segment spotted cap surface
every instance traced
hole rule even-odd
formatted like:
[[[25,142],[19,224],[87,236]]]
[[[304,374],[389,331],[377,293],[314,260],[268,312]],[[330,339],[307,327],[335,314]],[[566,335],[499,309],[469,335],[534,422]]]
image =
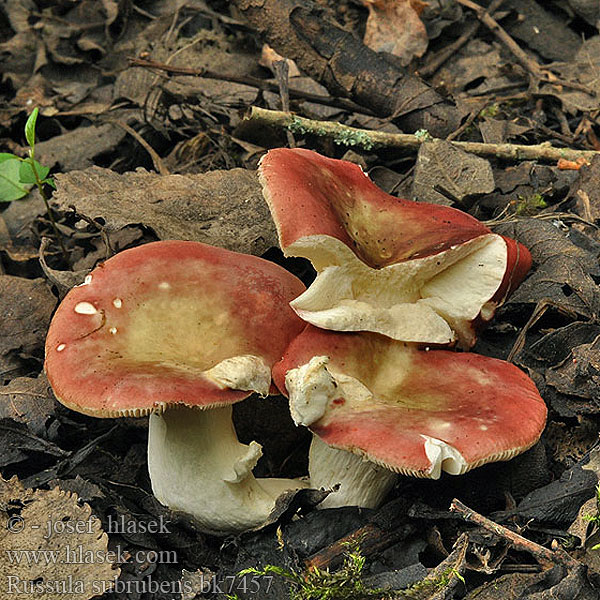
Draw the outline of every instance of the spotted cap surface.
[[[158,407],[176,404],[207,407],[230,404],[247,397],[256,386],[252,380],[244,381],[245,373],[266,372],[268,388],[270,367],[280,358],[291,340],[305,326],[287,304],[305,289],[301,281],[279,266],[254,256],[240,254],[196,242],[165,241],[151,243],[119,253],[94,269],[83,284],[72,289],[61,303],[51,323],[47,337],[45,369],[57,399],[72,409],[95,416],[143,415]]]

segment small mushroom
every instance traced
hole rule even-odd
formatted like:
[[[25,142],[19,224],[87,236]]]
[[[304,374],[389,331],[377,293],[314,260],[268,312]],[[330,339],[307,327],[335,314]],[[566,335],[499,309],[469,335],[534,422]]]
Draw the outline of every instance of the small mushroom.
[[[302,283],[286,270],[265,260],[193,242],[169,241],[150,243],[118,254],[96,268],[83,284],[72,289],[59,306],[47,335],[45,370],[56,397],[69,408],[96,417],[141,416],[150,414],[148,453],[149,471],[154,494],[165,506],[192,514],[206,532],[220,533],[240,531],[264,524],[282,491],[304,487],[295,480],[255,479],[251,472],[261,455],[261,446],[255,442],[245,445],[238,441],[231,419],[232,405],[255,392],[267,396],[271,386],[271,368],[304,325],[287,304],[305,289]]]
[[[289,345],[283,359],[273,369],[274,382],[288,398],[294,422],[307,426],[314,433],[309,462],[310,486],[330,488],[341,483],[339,491],[333,493],[321,504],[326,507],[350,505],[377,507],[394,483],[398,474],[437,479],[443,470],[456,476],[488,462],[507,460],[531,447],[539,439],[545,424],[547,409],[534,384],[522,371],[507,362],[475,354],[441,350],[427,351],[374,333],[338,333],[309,327]]]
[[[322,328],[340,331],[368,331],[380,333],[397,340],[433,344],[448,344],[456,341],[466,349],[474,344],[478,325],[491,319],[496,309],[524,277],[532,264],[528,249],[513,240],[495,234],[474,218],[456,209],[399,199],[383,192],[353,163],[327,158],[309,150],[280,148],[268,152],[261,161],[258,174],[278,232],[280,245],[285,255],[308,257],[319,274],[308,290],[292,302],[292,307],[305,321]]]

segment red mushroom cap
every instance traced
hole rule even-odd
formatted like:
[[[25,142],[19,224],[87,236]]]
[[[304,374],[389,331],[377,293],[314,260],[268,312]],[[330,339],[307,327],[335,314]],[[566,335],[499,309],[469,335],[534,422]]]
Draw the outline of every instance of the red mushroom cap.
[[[489,462],[508,459],[532,446],[539,438],[544,427],[547,409],[533,382],[515,366],[503,361],[475,354],[438,350],[427,351],[371,333],[352,334],[327,332],[310,326],[291,343],[282,360],[273,369],[274,381],[283,393],[290,396],[292,415],[312,415],[304,420],[311,430],[332,447],[359,454],[396,472],[422,477],[437,477],[441,469],[457,474]],[[304,386],[313,386],[313,391],[324,385],[323,380],[312,376],[296,377],[297,369],[313,362],[318,367],[319,360],[333,382],[329,399],[314,399]],[[453,465],[443,464],[447,458],[453,458]],[[311,401],[322,406],[310,406]]]
[[[339,268],[334,277],[332,269],[320,280],[318,303],[309,291],[291,305],[304,320],[323,328],[342,331],[374,331],[399,340],[429,343],[451,343],[457,338],[462,346],[469,347],[475,342],[475,325],[490,319],[498,305],[522,279],[529,268],[531,259],[527,249],[513,240],[494,234],[480,222],[466,213],[452,208],[400,199],[384,193],[353,163],[327,158],[309,150],[280,148],[268,152],[262,159],[259,171],[264,193],[277,228],[281,247],[284,253],[310,259],[321,276],[330,266]],[[408,318],[405,307],[395,313],[397,304],[418,303],[421,299],[448,324],[445,332],[438,325],[432,329],[424,321],[421,336],[397,326]],[[450,269],[460,274],[461,280],[449,286],[450,276],[431,293],[442,302],[429,302],[427,292],[419,297],[419,288],[411,288],[419,273],[427,273],[420,283],[427,289],[427,278],[434,279]],[[409,289],[410,300],[398,296],[382,298],[380,293],[384,286],[365,273],[364,266],[382,275],[394,290]],[[465,310],[454,318],[448,315],[447,304],[457,307],[456,289],[468,291],[479,286],[477,293],[464,303]],[[438,316],[431,314],[425,319],[422,303],[412,319],[436,320]],[[482,270],[489,274],[485,285],[480,285]],[[457,264],[462,261],[469,265],[461,271]],[[437,269],[431,261],[440,257]],[[405,269],[394,269],[404,263]],[[440,292],[451,292],[446,298]],[[485,253],[485,261],[477,259]]]
[[[394,197],[384,192],[375,185],[357,164],[346,161],[328,158],[310,150],[281,148],[268,151],[261,161],[259,172],[265,195],[277,227],[282,251],[301,238],[321,234],[336,238],[351,248],[363,262],[373,268],[379,268],[405,260],[429,256],[490,232],[480,221],[461,211],[449,207],[415,202]]]
[[[47,338],[45,370],[57,398],[71,409],[95,416],[143,415],[160,406],[178,404],[207,407],[231,404],[252,394],[252,382],[238,389],[231,389],[207,372],[223,361],[243,357],[258,361],[264,372],[279,360],[288,344],[305,326],[287,304],[306,288],[297,278],[282,268],[265,260],[194,242],[165,241],[151,243],[122,252],[98,266],[86,279],[85,283],[72,289],[60,305],[51,323]]]

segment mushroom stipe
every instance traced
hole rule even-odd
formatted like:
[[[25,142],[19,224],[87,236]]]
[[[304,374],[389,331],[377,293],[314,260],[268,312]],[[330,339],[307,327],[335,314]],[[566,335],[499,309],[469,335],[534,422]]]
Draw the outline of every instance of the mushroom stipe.
[[[258,527],[267,520],[281,492],[307,485],[295,480],[256,480],[251,472],[263,452],[256,442],[246,445],[239,443],[231,421],[231,405],[256,392],[264,396],[271,390],[271,367],[305,325],[290,308],[288,303],[305,289],[302,283],[285,269],[267,261],[194,242],[168,241],[147,244],[118,254],[95,269],[81,286],[73,288],[61,303],[52,321],[46,341],[46,373],[57,398],[69,408],[97,417],[140,416],[150,414],[148,457],[153,492],[164,505],[193,514],[203,531],[222,534]]]

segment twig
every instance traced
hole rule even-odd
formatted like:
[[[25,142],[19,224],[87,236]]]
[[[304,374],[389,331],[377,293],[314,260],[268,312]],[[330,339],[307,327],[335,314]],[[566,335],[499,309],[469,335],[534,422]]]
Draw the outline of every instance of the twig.
[[[456,0],[457,3],[474,11],[481,22],[493,33],[497,36],[499,40],[503,43],[525,70],[539,80],[543,78],[541,68],[537,62],[531,59],[487,11],[481,6],[470,0]]]
[[[45,205],[51,226],[58,242],[64,259],[68,263],[69,259],[69,255],[64,244],[62,236],[58,229],[53,210],[50,205],[48,196],[45,191],[44,186],[44,182],[40,179],[34,159],[33,149],[31,152],[31,160],[30,165],[35,177],[35,184],[42,199]]]
[[[480,26],[480,22],[476,21],[468,26],[460,37],[454,42],[442,50],[431,60],[420,69],[417,73],[422,77],[428,77],[432,75],[452,56],[466,43],[474,37]],[[504,0],[494,0],[484,12],[492,15],[500,6]]]
[[[559,85],[584,92],[593,97],[596,96],[595,92],[586,86],[578,83],[560,79],[550,72],[545,70],[534,60],[528,56],[525,52],[484,8],[471,0],[454,0],[458,3],[474,11],[479,19],[506,47],[513,55],[517,61],[530,75],[534,80],[532,83],[534,88],[537,87],[537,83],[541,81],[555,85]]]
[[[155,150],[150,145],[138,132],[127,124],[119,120],[111,120],[111,122],[119,126],[135,139],[149,154],[158,173],[162,175],[169,175],[170,171],[165,166],[162,160]]]
[[[281,107],[284,112],[290,112],[289,97],[289,65],[286,59],[281,60],[277,60],[273,62],[273,68],[279,88],[279,91],[281,103]],[[289,148],[295,148],[296,146],[295,140],[292,132],[288,130],[286,132]]]
[[[362,555],[367,557],[382,551],[401,540],[405,539],[416,531],[416,527],[410,523],[406,523],[403,518],[407,509],[406,502],[402,499],[396,499],[386,504],[370,517],[369,521],[364,525],[345,535],[330,545],[305,559],[304,564],[307,569],[324,569],[334,567],[341,563],[348,547],[359,543]]]
[[[507,541],[511,546],[518,550],[528,552],[541,563],[550,564],[560,564],[568,568],[575,568],[581,564],[563,551],[553,551],[527,539],[511,530],[496,523],[469,508],[457,499],[453,499],[449,510],[458,514],[466,521],[479,526]]]
[[[446,141],[452,141],[458,138],[468,128],[472,125],[475,120],[479,115],[486,105],[484,101],[478,107],[471,111],[469,115],[462,124],[455,131],[451,133],[446,137]]]
[[[308,134],[330,138],[337,144],[369,150],[381,148],[397,148],[418,150],[423,142],[436,140],[427,134],[397,134],[351,127],[335,122],[309,119],[285,112],[269,110],[257,107],[251,107],[245,116],[246,119],[258,124],[286,129],[296,134]],[[515,161],[524,160],[540,160],[554,162],[561,158],[573,160],[583,157],[590,161],[600,153],[596,151],[586,151],[554,147],[546,142],[538,145],[500,144],[490,144],[475,142],[461,142],[451,141],[452,145],[465,151],[481,156]]]
[[[129,58],[130,65],[161,71],[167,74],[205,78],[231,82],[246,85],[270,92],[279,93],[279,86],[275,83],[250,76],[241,76],[214,72],[206,69],[198,69],[173,66],[155,61],[138,58]],[[289,95],[293,98],[316,103],[344,110],[374,116],[373,112],[346,99],[334,98],[293,89],[289,89]]]

